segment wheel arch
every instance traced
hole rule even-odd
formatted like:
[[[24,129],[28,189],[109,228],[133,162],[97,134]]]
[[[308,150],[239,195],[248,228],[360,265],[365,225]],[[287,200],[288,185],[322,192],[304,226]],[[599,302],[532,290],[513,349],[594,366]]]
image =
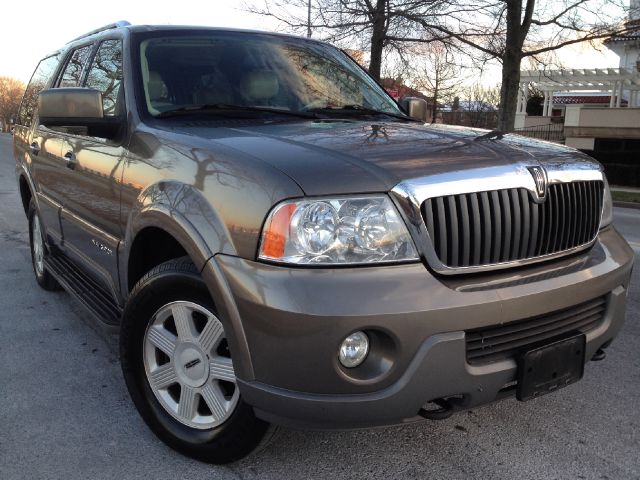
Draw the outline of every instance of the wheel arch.
[[[163,180],[146,188],[138,196],[128,215],[124,238],[120,250],[120,265],[122,292],[125,298],[141,276],[156,265],[173,258],[188,255],[198,270],[202,271],[207,260],[217,253],[237,254],[231,242],[229,232],[217,213],[201,192],[189,185],[176,181]],[[147,254],[152,251],[150,256],[157,259],[156,263],[142,261],[140,266],[139,257],[141,253]],[[146,271],[140,270],[148,266]]]
[[[213,252],[199,234],[185,219],[170,213],[158,206],[144,209],[131,227],[123,242],[121,266],[121,283],[123,287],[125,299],[129,295],[136,283],[152,268],[168,260],[188,255],[200,273],[209,257],[213,256]]]
[[[32,198],[37,202],[37,199],[35,186],[27,169],[21,164],[19,164],[16,169],[18,179],[19,191],[24,212],[26,216],[28,216],[29,210],[29,205]]]

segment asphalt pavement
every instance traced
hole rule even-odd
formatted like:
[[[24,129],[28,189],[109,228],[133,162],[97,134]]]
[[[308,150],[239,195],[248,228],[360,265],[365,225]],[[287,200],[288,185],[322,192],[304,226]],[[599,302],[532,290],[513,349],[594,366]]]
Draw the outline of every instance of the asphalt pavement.
[[[284,430],[266,449],[238,463],[224,467],[209,466],[184,457],[165,446],[147,429],[129,400],[118,362],[117,338],[104,330],[64,292],[49,293],[39,289],[33,277],[28,246],[27,223],[18,196],[9,134],[0,134],[0,479],[127,479],[131,478],[230,479],[382,478],[479,479],[640,479],[640,268],[636,268],[630,293],[627,323],[603,362],[587,364],[584,380],[555,393],[526,403],[509,400],[453,416],[449,420],[407,426],[352,432],[316,432]],[[615,209],[615,223],[640,256],[640,210]]]

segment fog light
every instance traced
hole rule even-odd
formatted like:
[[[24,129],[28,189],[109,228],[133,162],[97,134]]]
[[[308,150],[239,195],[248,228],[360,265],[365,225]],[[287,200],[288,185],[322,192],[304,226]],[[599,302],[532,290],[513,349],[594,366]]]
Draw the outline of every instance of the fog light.
[[[365,359],[369,350],[369,340],[366,334],[361,331],[357,331],[345,338],[340,347],[339,352],[339,359],[342,365],[348,368],[352,368],[361,364]]]

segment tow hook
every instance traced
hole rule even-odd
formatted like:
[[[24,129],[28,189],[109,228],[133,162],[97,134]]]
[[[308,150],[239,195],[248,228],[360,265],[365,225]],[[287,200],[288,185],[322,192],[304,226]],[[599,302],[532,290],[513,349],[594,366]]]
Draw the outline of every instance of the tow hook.
[[[601,361],[605,359],[606,357],[606,352],[604,349],[600,348],[596,352],[591,359],[591,361]]]
[[[431,420],[444,420],[452,416],[454,412],[454,408],[448,400],[444,399],[436,399],[429,402],[438,406],[440,408],[429,410],[423,408],[417,413],[424,418]]]

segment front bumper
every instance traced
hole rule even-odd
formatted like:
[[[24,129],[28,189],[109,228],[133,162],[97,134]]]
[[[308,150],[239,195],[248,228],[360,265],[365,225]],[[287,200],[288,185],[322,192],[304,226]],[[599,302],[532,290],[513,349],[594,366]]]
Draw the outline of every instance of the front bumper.
[[[224,283],[224,289],[212,289],[216,303],[223,306],[222,315],[231,319],[233,333],[230,341],[240,389],[245,401],[254,407],[258,416],[274,423],[315,428],[353,428],[416,421],[418,412],[429,400],[460,395],[459,407],[469,408],[490,402],[500,397],[516,377],[516,361],[510,358],[488,364],[470,365],[466,360],[465,330],[520,320],[555,311],[603,296],[607,297],[607,307],[602,322],[587,334],[587,359],[615,337],[623,324],[627,289],[634,256],[632,250],[612,227],[601,232],[594,247],[580,255],[515,271],[450,278],[436,278],[421,264],[363,268],[327,269],[288,268],[258,263],[219,254],[209,262],[203,272],[208,285]],[[380,333],[387,341],[380,344],[377,368],[348,370],[341,367],[337,359],[338,346],[345,336],[356,330],[372,330]]]

